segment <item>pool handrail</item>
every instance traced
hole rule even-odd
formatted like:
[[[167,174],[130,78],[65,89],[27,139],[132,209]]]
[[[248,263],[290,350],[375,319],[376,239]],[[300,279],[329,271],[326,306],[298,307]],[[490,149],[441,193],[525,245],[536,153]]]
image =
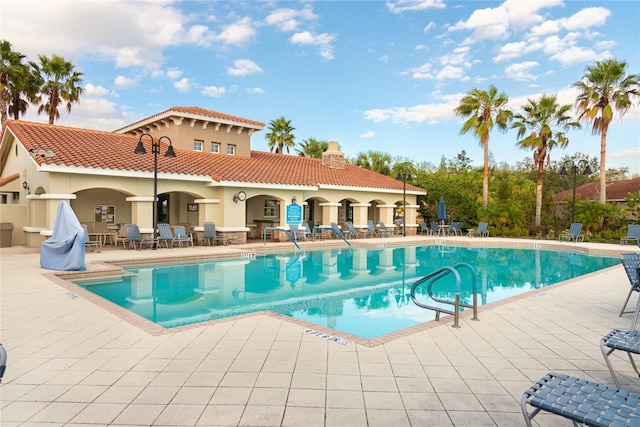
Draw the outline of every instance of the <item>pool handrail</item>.
[[[440,320],[440,312],[454,316],[454,328],[459,328],[459,315],[461,307],[473,309],[473,315],[472,320],[479,320],[477,316],[477,283],[475,270],[469,263],[459,263],[452,266],[444,266],[437,269],[431,273],[418,280],[412,284],[410,293],[412,301],[419,307],[436,311],[436,321]],[[432,286],[434,282],[444,277],[449,274],[453,274],[456,280],[455,295],[455,301],[451,301],[436,297],[433,293]],[[458,271],[461,267],[470,269],[472,278],[472,284],[473,304],[460,303],[461,285],[461,280]],[[434,301],[455,306],[453,310],[443,308],[422,303],[417,300],[415,293],[416,288],[426,283],[427,285],[427,295]]]
[[[279,231],[284,232],[291,242],[295,245],[298,250],[302,250],[301,249],[299,245],[292,236],[288,230],[282,227],[265,227],[263,230],[263,240],[266,245],[266,237],[267,231]]]

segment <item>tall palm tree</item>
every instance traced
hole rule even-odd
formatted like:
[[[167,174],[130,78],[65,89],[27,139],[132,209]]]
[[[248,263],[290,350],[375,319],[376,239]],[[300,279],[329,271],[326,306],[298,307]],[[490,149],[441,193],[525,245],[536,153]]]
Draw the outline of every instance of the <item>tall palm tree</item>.
[[[545,162],[550,161],[550,151],[557,146],[564,148],[568,145],[569,141],[563,131],[553,129],[560,128],[565,131],[574,128],[580,128],[580,123],[571,119],[570,113],[572,106],[568,104],[562,105],[557,104],[557,95],[550,95],[542,94],[539,100],[528,99],[526,104],[522,106],[523,113],[515,114],[514,121],[511,127],[517,129],[517,136],[520,140],[515,144],[522,149],[534,149],[533,162],[537,167],[536,207],[535,220],[535,226],[541,226],[542,193]],[[525,136],[528,131],[529,135]]]
[[[507,95],[503,92],[499,94],[497,88],[492,84],[487,92],[478,89],[474,89],[468,92],[461,100],[459,106],[454,109],[455,114],[462,117],[468,118],[463,124],[459,134],[465,134],[473,130],[474,136],[478,138],[480,144],[484,150],[483,189],[482,206],[486,209],[488,202],[489,151],[489,136],[495,125],[502,131],[506,131],[513,116],[512,111],[507,108],[508,99]]]
[[[9,91],[11,96],[8,110],[8,114],[17,120],[26,113],[29,104],[34,104],[38,102],[38,92],[43,83],[42,76],[34,69],[25,65],[16,70],[9,83]]]
[[[292,148],[295,144],[295,136],[292,132],[296,129],[291,126],[291,120],[287,120],[282,116],[271,121],[268,127],[269,132],[265,135],[271,152],[275,149],[276,153],[283,154],[283,148],[286,147],[288,154],[291,146]]]
[[[0,40],[0,116],[1,124],[3,124],[7,119],[12,96],[10,87],[20,69],[26,68],[22,62],[25,56],[20,53],[13,50],[11,43],[6,40]]]
[[[640,74],[626,74],[627,62],[608,59],[601,61],[597,61],[595,65],[587,67],[583,79],[574,85],[578,90],[576,105],[580,120],[591,124],[593,135],[601,135],[600,166],[600,203],[606,203],[606,148],[608,128],[614,116],[614,109],[622,117],[632,105],[633,99],[640,96]]]
[[[49,119],[49,124],[53,124],[55,120],[60,118],[59,106],[64,103],[68,112],[70,112],[73,103],[79,103],[79,99],[84,90],[81,86],[83,73],[74,71],[75,66],[60,56],[54,55],[50,58],[43,55],[39,55],[39,64],[33,63],[30,64],[43,76],[43,83],[41,87],[38,102],[38,114],[46,113]]]
[[[321,159],[324,152],[328,150],[330,144],[326,141],[319,141],[312,137],[302,142],[304,143],[299,143],[300,148],[295,150],[297,154],[302,157],[316,158]]]

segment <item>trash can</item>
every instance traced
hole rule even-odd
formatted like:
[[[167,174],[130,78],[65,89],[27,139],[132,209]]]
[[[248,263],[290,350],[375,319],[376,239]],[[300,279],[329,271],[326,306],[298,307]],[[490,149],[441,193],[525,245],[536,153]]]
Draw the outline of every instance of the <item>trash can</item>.
[[[4,248],[5,247],[12,247],[12,233],[14,228],[12,223],[0,223],[0,247]]]

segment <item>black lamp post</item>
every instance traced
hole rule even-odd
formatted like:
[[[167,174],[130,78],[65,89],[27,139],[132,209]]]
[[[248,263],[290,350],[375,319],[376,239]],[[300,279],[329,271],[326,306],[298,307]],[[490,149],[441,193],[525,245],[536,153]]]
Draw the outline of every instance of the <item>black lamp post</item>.
[[[157,176],[158,172],[158,155],[160,151],[160,142],[164,139],[169,140],[169,145],[165,154],[163,155],[166,157],[175,158],[176,156],[172,146],[172,143],[169,137],[165,136],[161,136],[156,143],[150,134],[144,133],[140,136],[137,146],[134,151],[135,154],[146,154],[147,152],[143,144],[143,137],[146,136],[151,140],[152,152],[154,156],[154,186],[153,209],[153,237],[154,241],[152,246],[153,250],[157,249],[157,219],[158,215],[157,200],[157,184],[158,180]]]
[[[402,180],[403,182],[403,229],[402,233],[404,238],[406,235],[406,185],[407,181],[411,181],[412,177],[410,171],[407,169],[402,169],[398,174],[396,178],[398,180]]]
[[[579,160],[577,165],[573,160],[569,160],[565,161],[561,170],[560,173],[561,176],[568,176],[568,171],[566,165],[567,163],[571,163],[573,170],[573,187],[572,200],[571,219],[571,223],[575,223],[575,212],[576,190],[576,178],[579,170],[583,165],[587,165],[586,166],[581,174],[587,175],[591,175],[592,173],[590,166],[587,160],[583,159]]]

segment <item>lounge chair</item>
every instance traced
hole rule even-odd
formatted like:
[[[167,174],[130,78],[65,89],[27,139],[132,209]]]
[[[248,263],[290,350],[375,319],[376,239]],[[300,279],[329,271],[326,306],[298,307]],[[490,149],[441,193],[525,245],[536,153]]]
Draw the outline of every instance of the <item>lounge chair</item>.
[[[216,230],[214,222],[204,222],[204,230],[202,238],[202,243],[209,245],[214,246],[217,241],[224,245],[228,245],[228,236],[219,236]]]
[[[623,245],[630,241],[634,241],[635,239],[636,244],[640,244],[640,225],[628,225],[627,235],[620,238],[620,244]]]
[[[192,248],[194,246],[193,237],[191,233],[187,233],[185,226],[181,225],[177,225],[173,227],[175,232],[174,242],[178,242],[179,246],[181,247],[183,242],[187,244],[191,243]]]
[[[81,224],[82,227],[84,231],[85,240],[85,252],[88,247],[89,248],[90,248],[93,253],[97,250],[98,253],[101,253],[102,241],[98,240],[91,240],[89,234],[87,226],[85,224]]]
[[[634,291],[640,293],[640,253],[623,253],[621,256],[621,261],[630,283],[631,287],[619,315],[620,316],[629,312],[625,312],[626,307],[631,296]]]
[[[531,420],[541,411],[546,411],[570,419],[576,427],[579,423],[589,426],[631,426],[640,425],[640,394],[628,391],[587,380],[551,372],[538,381],[524,393],[521,399],[521,409],[527,426],[532,427]],[[527,405],[534,408],[530,413],[527,409]]]
[[[337,224],[335,222],[331,222],[330,224],[333,232],[336,237],[344,240],[347,241],[346,237],[344,235]]]
[[[379,232],[375,227],[375,225],[372,220],[368,220],[367,222],[368,230],[368,234],[372,237],[380,237],[380,233]]]
[[[175,238],[171,229],[170,225],[166,223],[158,223],[157,225],[159,234],[158,239],[158,244],[164,242],[167,248],[173,248],[174,242],[175,242]]]
[[[298,224],[289,224],[289,227],[291,235],[294,239],[295,241],[302,240],[307,240],[307,237],[305,231],[298,226]]]
[[[583,235],[581,234],[582,224],[580,223],[572,223],[568,233],[561,233],[559,236],[559,240],[566,240],[575,242],[579,241],[583,241]]]
[[[304,221],[302,224],[304,233],[305,233],[305,240],[312,239],[314,238],[312,231],[312,227],[310,226],[308,222]]]
[[[127,242],[130,248],[132,245],[136,250],[140,250],[146,245],[151,247],[156,244],[156,240],[152,237],[142,237],[141,233],[137,224],[125,224],[125,228],[127,235]]]
[[[392,230],[388,229],[384,223],[383,221],[379,221],[378,224],[380,234],[382,237],[386,237],[389,236],[393,234]]]
[[[345,224],[347,228],[346,236],[353,236],[353,238],[367,237],[368,233],[368,232],[361,231],[357,230],[351,221],[347,221]]]
[[[628,330],[614,329],[601,339],[600,346],[604,358],[614,382],[618,388],[620,388],[620,384],[611,364],[609,357],[614,351],[618,350],[626,352],[632,366],[639,378],[640,376],[640,372],[633,358],[633,354],[640,355],[640,331],[634,329]],[[640,419],[638,421],[640,424]]]
[[[470,229],[468,232],[469,237],[487,237],[489,234],[488,229],[487,231],[488,226],[488,222],[480,222],[477,228],[475,229]]]

